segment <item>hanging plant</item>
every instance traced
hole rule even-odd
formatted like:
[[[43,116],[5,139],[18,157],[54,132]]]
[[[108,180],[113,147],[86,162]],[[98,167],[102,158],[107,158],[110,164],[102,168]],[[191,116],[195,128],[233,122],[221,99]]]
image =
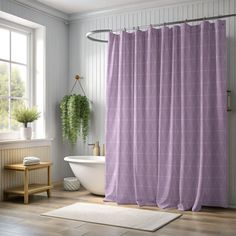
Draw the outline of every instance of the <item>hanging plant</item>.
[[[80,124],[81,128],[80,130],[82,131],[81,135],[83,139],[84,143],[85,142],[89,132],[89,123],[90,115],[89,102],[86,96],[83,96],[79,95],[79,107],[80,111],[79,112],[80,116],[79,119],[81,123]]]
[[[61,115],[61,119],[62,133],[63,140],[68,139],[69,135],[69,130],[68,113],[67,104],[70,96],[65,95],[60,104]]]
[[[70,96],[67,103],[68,121],[69,130],[69,134],[68,138],[69,140],[72,144],[76,143],[78,134],[79,126],[79,117],[78,98],[76,94]]]
[[[74,94],[72,95],[66,95],[62,100],[60,104],[61,115],[62,133],[63,139],[65,140],[67,139],[71,144],[75,144],[79,135],[83,140],[85,142],[88,135],[89,129],[90,110],[89,106],[89,102],[86,96],[83,96]]]

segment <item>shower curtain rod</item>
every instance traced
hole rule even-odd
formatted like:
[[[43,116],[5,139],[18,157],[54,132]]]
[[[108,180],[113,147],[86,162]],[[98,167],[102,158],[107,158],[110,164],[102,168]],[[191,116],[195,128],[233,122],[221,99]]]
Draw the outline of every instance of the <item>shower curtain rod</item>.
[[[114,29],[116,30],[109,29],[105,29],[95,30],[89,31],[86,35],[86,37],[90,40],[97,42],[108,43],[108,40],[107,40],[98,39],[91,36],[99,33],[116,32],[130,30],[132,30],[149,27],[149,26],[156,27],[171,25],[184,23],[200,21],[217,19],[222,18],[235,17],[236,15],[236,14],[226,14],[228,15],[223,15],[208,17],[197,18],[193,19],[188,19],[179,21],[165,22],[160,24],[156,24],[144,25],[130,28]]]

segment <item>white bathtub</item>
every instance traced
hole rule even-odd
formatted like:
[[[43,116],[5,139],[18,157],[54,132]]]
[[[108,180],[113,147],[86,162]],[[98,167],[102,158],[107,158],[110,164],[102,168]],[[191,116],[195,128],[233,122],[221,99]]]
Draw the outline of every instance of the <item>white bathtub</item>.
[[[74,174],[79,180],[84,187],[91,193],[104,196],[105,190],[105,157],[103,156],[69,156],[64,158],[65,161],[69,162],[69,164]]]

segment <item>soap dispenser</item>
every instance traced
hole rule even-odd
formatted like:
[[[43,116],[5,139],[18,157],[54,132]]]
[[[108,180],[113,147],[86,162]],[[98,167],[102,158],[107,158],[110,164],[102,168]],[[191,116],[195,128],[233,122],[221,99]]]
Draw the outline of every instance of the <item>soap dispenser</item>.
[[[105,144],[102,145],[102,150],[100,154],[101,156],[105,156]]]
[[[96,156],[100,156],[100,148],[98,140],[97,142],[95,142],[93,150],[93,155]]]

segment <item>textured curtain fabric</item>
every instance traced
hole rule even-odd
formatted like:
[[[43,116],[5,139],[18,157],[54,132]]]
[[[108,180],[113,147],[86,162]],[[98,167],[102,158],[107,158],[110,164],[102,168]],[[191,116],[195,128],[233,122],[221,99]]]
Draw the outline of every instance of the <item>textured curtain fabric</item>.
[[[198,25],[192,26],[184,24],[170,28],[166,27],[158,29],[150,28],[146,31],[138,31],[131,33],[123,32],[119,35],[109,33],[107,88],[106,141],[106,181],[105,200],[112,201],[122,204],[156,205],[162,208],[177,208],[181,210],[200,210],[202,205],[226,207],[227,203],[227,137],[226,88],[226,32],[225,21],[217,21],[213,23],[205,21]]]

